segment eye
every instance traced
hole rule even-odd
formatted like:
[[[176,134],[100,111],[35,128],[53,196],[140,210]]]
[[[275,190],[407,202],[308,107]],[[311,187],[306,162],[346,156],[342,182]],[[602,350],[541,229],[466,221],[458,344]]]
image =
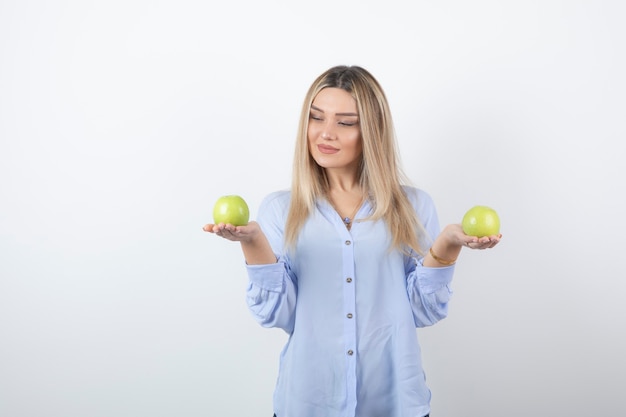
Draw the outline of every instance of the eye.
[[[324,119],[320,116],[312,114],[310,114],[310,119],[317,121],[320,121]]]
[[[337,123],[342,126],[350,127],[354,126],[358,124],[358,121],[341,121]]]

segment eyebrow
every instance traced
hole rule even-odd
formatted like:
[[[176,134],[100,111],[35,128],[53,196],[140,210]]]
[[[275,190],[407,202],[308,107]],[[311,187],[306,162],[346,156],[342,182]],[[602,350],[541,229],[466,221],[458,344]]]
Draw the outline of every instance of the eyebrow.
[[[351,116],[358,117],[358,115],[357,113],[347,112],[345,113],[337,113],[334,115],[339,116]],[[321,109],[313,105],[311,105],[311,109],[324,113],[325,112]]]

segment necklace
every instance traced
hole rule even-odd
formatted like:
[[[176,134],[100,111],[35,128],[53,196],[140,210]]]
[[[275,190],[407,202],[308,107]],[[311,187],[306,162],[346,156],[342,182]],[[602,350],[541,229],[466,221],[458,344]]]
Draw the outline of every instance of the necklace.
[[[343,217],[342,220],[347,229],[350,230],[355,216],[359,209],[362,205],[365,199],[365,197],[363,197],[357,204],[352,213],[350,216]],[[333,202],[329,197],[329,201],[337,213],[339,213],[339,211]]]

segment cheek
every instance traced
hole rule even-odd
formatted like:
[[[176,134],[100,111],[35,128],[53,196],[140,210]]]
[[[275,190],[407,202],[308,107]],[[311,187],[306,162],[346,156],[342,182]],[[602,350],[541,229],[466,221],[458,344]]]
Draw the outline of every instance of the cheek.
[[[315,144],[317,136],[316,135],[313,129],[309,126],[308,130],[307,131],[307,149],[308,147],[310,153],[314,152],[313,151],[313,148]]]
[[[311,131],[310,127],[307,132],[307,145],[310,150],[315,141],[315,135]]]
[[[307,137],[309,142],[313,142],[320,134],[320,128],[314,124],[310,123],[307,128]]]
[[[351,142],[355,152],[360,153],[362,152],[362,140],[360,134],[358,134],[351,138]]]

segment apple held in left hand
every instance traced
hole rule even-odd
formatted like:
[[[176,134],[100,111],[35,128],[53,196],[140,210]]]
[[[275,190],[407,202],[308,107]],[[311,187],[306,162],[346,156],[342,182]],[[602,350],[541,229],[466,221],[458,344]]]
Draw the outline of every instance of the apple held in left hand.
[[[478,205],[469,209],[465,214],[462,220],[462,227],[465,234],[476,237],[495,236],[499,234],[500,228],[500,219],[497,213],[494,209],[487,206]]]
[[[213,219],[216,224],[230,224],[236,226],[243,226],[248,224],[249,220],[249,209],[245,200],[241,197],[237,195],[226,195],[219,198],[214,205],[213,214]]]
[[[473,249],[483,249],[492,248],[498,244],[501,238],[500,229],[500,219],[497,212],[488,206],[478,205],[469,209],[464,215],[460,226],[463,234],[463,245]]]

